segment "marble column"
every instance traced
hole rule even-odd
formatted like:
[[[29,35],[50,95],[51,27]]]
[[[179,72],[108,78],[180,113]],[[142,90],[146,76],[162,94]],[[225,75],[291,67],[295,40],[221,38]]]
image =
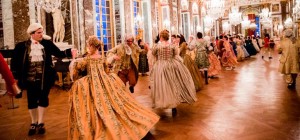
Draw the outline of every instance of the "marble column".
[[[12,2],[13,18],[13,25],[15,25],[14,28],[14,34],[15,40],[14,38],[15,43],[17,43],[25,40],[29,38],[29,36],[27,33],[27,29],[30,23],[30,21],[28,13],[29,13],[28,0],[16,1],[15,0]],[[16,26],[18,25],[23,25],[21,26]]]
[[[178,30],[179,33],[183,33],[183,30],[182,25],[183,27],[182,19],[182,15],[181,17],[182,11],[181,0],[178,0],[177,6],[178,4],[177,8],[178,16],[178,22],[179,20],[178,25],[179,25]]]
[[[158,21],[157,14],[158,10],[157,8],[157,4],[156,0],[151,0],[151,9],[155,9],[153,10],[151,10],[152,27],[153,31],[152,29],[153,43],[154,41],[155,40],[157,35],[158,35],[158,23],[157,19]]]
[[[4,0],[6,1],[2,1],[2,15],[3,29],[4,45],[8,45],[9,48],[12,49],[15,47],[14,36],[14,26],[12,6],[12,1],[10,0]]]
[[[194,36],[194,31],[195,33],[194,29],[194,25],[195,27],[193,20],[193,10],[191,9],[193,9],[192,5],[193,7],[193,2],[192,1],[188,1],[189,10],[188,8],[188,10],[190,19],[190,23],[189,27],[190,27],[189,35],[188,35],[189,37],[192,33]]]
[[[172,26],[174,30],[175,29],[174,24],[175,24],[174,18],[173,7],[172,0],[168,0],[169,6],[169,10],[170,16],[169,14],[170,18],[170,28],[171,34],[174,34],[175,32],[175,30],[173,32],[172,28]]]
[[[70,13],[72,26],[71,31],[72,29],[72,36],[73,44],[75,48],[79,49],[80,45],[79,30],[79,25],[78,20],[79,22],[78,15],[78,2],[77,0],[73,1],[75,0],[70,0],[71,5],[70,9]],[[83,51],[78,50],[81,52]]]
[[[29,6],[29,13],[30,23],[35,23],[37,21],[35,4],[35,0],[28,0],[29,4],[28,2]]]
[[[78,17],[78,21],[79,37],[79,47],[80,51],[82,54],[85,53],[85,48],[86,42],[85,44],[86,39],[84,23],[85,23],[84,13],[84,9],[83,2],[85,0],[78,0],[77,3]]]
[[[93,12],[94,14],[93,6],[93,2],[89,0],[85,0],[83,1],[84,13],[84,29],[85,39],[87,40],[89,36],[94,35],[94,27]]]
[[[132,22],[134,17],[133,16],[133,9],[132,0],[124,0],[124,12],[126,13],[125,16],[125,32],[126,34],[131,33],[129,34],[134,34],[134,31],[133,26],[134,26]]]

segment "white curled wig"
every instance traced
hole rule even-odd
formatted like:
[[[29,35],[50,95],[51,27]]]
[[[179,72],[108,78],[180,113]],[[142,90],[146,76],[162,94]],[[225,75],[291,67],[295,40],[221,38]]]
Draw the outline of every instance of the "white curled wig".
[[[134,36],[131,34],[126,34],[124,38],[124,42],[125,42],[130,39],[133,39],[134,41]]]

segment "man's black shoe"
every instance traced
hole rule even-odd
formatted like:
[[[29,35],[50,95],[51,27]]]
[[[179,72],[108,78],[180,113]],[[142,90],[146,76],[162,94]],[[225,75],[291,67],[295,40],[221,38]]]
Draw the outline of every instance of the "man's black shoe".
[[[42,124],[38,124],[37,128],[38,130],[38,134],[44,134],[46,131],[44,127],[44,123],[40,123]]]
[[[33,124],[31,124],[30,127],[28,134],[28,136],[31,136],[35,134],[36,132],[37,124],[35,123]]]

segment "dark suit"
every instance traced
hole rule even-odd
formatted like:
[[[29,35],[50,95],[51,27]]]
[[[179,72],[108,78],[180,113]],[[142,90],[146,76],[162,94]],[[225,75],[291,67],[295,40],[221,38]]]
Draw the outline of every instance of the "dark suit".
[[[18,86],[22,89],[28,89],[27,94],[31,91],[36,92],[43,92],[43,94],[45,94],[47,101],[48,99],[48,95],[51,88],[54,85],[56,74],[52,61],[52,55],[53,55],[59,58],[70,57],[72,56],[71,52],[71,48],[64,51],[61,51],[52,41],[43,39],[40,43],[44,47],[43,52],[43,57],[44,61],[42,77],[41,81],[40,81],[38,87],[37,85],[32,83],[32,82],[27,81],[27,76],[29,68],[29,54],[31,50],[31,41],[29,38],[29,40],[22,42],[18,43],[15,47],[12,59],[11,60],[11,69],[15,79],[18,80]],[[48,100],[44,105],[41,106],[48,106]],[[39,100],[40,97],[39,97],[35,100]],[[29,98],[28,97],[28,102],[30,102]],[[28,107],[31,108],[35,108],[33,107]],[[37,94],[39,93],[34,93]]]

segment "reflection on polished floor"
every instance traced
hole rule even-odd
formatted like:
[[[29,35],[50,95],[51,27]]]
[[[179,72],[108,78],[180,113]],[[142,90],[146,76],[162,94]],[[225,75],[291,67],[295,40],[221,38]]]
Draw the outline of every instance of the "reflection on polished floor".
[[[300,140],[300,83],[297,84],[298,89],[294,90],[287,89],[282,75],[277,72],[278,60],[277,56],[271,60],[268,59],[262,60],[258,54],[257,56],[240,63],[238,67],[233,71],[223,71],[218,79],[211,79],[204,89],[197,93],[198,99],[196,103],[191,105],[183,104],[178,107],[178,114],[174,117],[171,116],[170,110],[156,110],[161,117],[161,119],[151,131],[153,135],[152,139],[163,140],[266,140]],[[66,139],[67,134],[68,96],[67,92],[58,88],[53,88],[50,94],[50,105],[46,113],[45,124],[47,131],[44,136],[37,135],[30,137],[27,136],[30,120],[29,114],[27,110],[26,97],[19,100],[15,101],[20,107],[16,109],[8,110],[10,99],[6,96],[0,97],[0,103],[2,106],[0,109],[0,140],[7,140],[13,139],[20,140],[28,139],[61,140]],[[148,75],[140,78],[134,94],[137,100],[147,106],[151,106],[151,101],[149,97],[150,90],[148,88]]]

